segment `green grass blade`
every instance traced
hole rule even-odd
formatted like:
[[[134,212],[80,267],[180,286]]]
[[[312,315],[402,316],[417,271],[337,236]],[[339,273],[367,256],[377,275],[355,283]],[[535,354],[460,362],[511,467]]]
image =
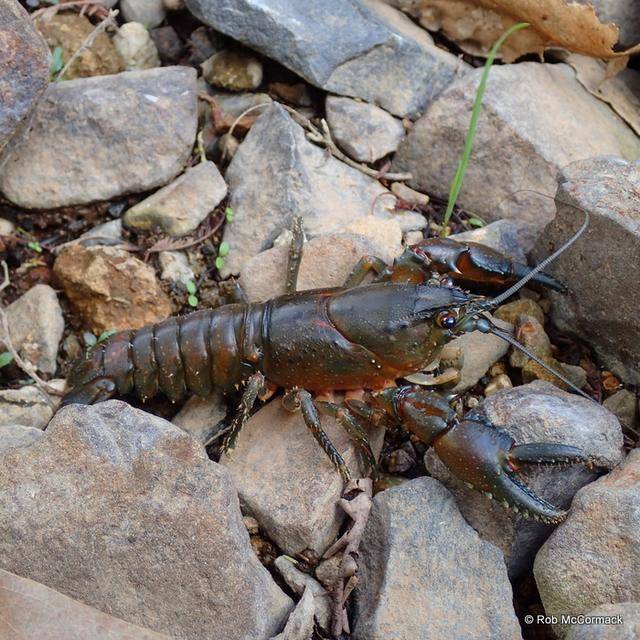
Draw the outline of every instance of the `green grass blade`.
[[[475,133],[485,91],[490,69],[497,53],[504,42],[510,35],[529,26],[529,23],[517,23],[504,32],[500,38],[495,42],[490,51],[485,63],[476,95],[461,157],[453,180],[451,184],[447,206],[440,235],[445,237],[447,233],[447,227],[460,191],[472,149]]]

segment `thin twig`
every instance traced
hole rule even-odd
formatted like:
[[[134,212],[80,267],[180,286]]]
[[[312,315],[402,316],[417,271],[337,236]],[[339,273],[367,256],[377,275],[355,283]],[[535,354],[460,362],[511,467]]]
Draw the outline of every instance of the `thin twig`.
[[[59,11],[63,9],[74,8],[79,6],[83,8],[89,7],[92,12],[101,15],[107,15],[108,9],[103,5],[95,0],[74,0],[67,2],[62,2],[46,7],[37,10],[31,14],[31,19],[35,20],[41,17],[48,19],[54,16]]]
[[[53,82],[60,82],[71,65],[83,52],[91,48],[94,42],[99,35],[104,32],[110,27],[118,27],[115,19],[119,12],[119,10],[111,9],[107,15],[93,30],[86,38],[75,52],[71,56],[59,73]]]
[[[392,181],[404,181],[409,180],[413,177],[411,173],[383,173],[364,164],[355,161],[341,151],[332,139],[327,122],[323,118],[321,121],[321,131],[307,118],[289,106],[282,104],[281,106],[291,114],[296,122],[308,131],[307,138],[311,141],[315,143],[324,145],[331,154],[343,162],[369,176],[378,179],[383,178]]]
[[[37,375],[35,367],[30,363],[26,361],[19,355],[12,342],[10,335],[8,316],[4,308],[0,304],[0,317],[2,333],[0,340],[12,356],[17,366],[32,379],[37,387],[43,392],[48,403],[53,406],[53,402],[49,396],[52,395],[61,396],[63,393],[49,384]],[[10,281],[7,263],[3,260],[1,264],[3,272],[3,281],[0,285],[0,293],[9,286]]]

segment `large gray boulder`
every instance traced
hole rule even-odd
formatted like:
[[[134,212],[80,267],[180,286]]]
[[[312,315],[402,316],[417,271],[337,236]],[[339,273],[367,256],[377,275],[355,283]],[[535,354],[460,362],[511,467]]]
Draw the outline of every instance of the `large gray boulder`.
[[[0,567],[44,584],[104,612],[179,639],[244,640],[265,639],[280,631],[292,604],[273,581],[252,550],[231,479],[224,468],[210,461],[201,445],[172,424],[114,399],[96,406],[70,405],[57,413],[43,437],[29,446],[10,450],[0,455]]]
[[[640,271],[636,268],[640,261],[640,165],[609,157],[601,157],[573,163],[563,169],[556,197],[557,216],[546,228],[534,249],[534,257],[539,260],[560,246],[583,224],[586,215],[575,206],[587,211],[590,217],[589,228],[576,243],[550,266],[549,271],[571,288],[571,295],[560,295],[550,292],[552,303],[551,317],[560,329],[578,335],[594,348],[604,363],[627,382],[636,385],[640,384],[640,301],[637,293],[640,289]]]
[[[398,116],[416,116],[460,73],[468,69],[468,65],[435,46],[430,36],[398,11],[376,0],[331,0],[320,3],[314,0],[187,0],[187,7],[203,22],[279,62],[314,85],[333,93],[360,98],[380,106]]]
[[[0,167],[4,157],[3,151],[13,136],[23,128],[38,100],[46,88],[49,81],[50,57],[49,50],[41,36],[36,30],[28,14],[16,0],[0,0],[0,95],[2,99],[0,103]]]
[[[515,65],[505,65],[492,68],[476,132],[473,150],[458,202],[461,206],[477,213],[486,219],[513,218],[527,223],[530,228],[529,249],[538,232],[556,215],[552,197],[556,191],[556,181],[560,169],[571,162],[603,154],[611,154],[632,160],[640,156],[640,139],[607,105],[588,93],[576,79],[574,71],[569,66],[527,62]],[[415,176],[409,185],[446,200],[462,150],[482,69],[476,69],[454,83],[434,101],[400,146],[393,164],[394,170],[409,171]],[[545,197],[523,190],[533,190],[549,196]]]
[[[501,552],[491,544],[482,540],[462,517],[451,494],[434,478],[422,477],[376,494],[360,548],[359,569],[359,586],[356,593],[354,640],[432,640],[447,638],[516,640],[522,637],[512,603],[512,592]]]
[[[110,199],[128,193],[143,192],[165,184],[182,171],[191,153],[197,127],[196,73],[194,69],[176,66],[72,80],[50,85],[38,106],[29,130],[11,149],[0,173],[0,190],[12,202],[25,208],[50,208]]]

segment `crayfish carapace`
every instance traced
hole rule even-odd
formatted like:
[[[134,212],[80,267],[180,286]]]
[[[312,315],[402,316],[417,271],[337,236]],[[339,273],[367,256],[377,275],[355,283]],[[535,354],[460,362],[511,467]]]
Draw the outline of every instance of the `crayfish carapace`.
[[[541,269],[576,240],[585,227],[538,267],[531,269],[482,246],[445,239],[430,239],[410,247],[390,267],[373,256],[361,259],[344,288],[295,292],[302,245],[301,224],[295,225],[287,281],[289,293],[263,303],[237,303],[168,320],[142,329],[121,332],[94,347],[76,366],[69,379],[70,388],[61,404],[92,403],[133,392],[144,400],[162,392],[174,402],[190,391],[204,397],[217,388],[229,391],[244,383],[240,406],[225,441],[225,448],[232,447],[257,398],[276,386],[286,389],[283,401],[287,408],[301,410],[309,429],[344,478],[350,478],[346,465],[322,428],[318,406],[338,419],[373,466],[375,461],[360,421],[379,420],[399,424],[432,447],[455,476],[526,516],[549,522],[561,521],[565,513],[541,499],[516,478],[521,464],[562,464],[588,463],[579,449],[567,445],[544,443],[516,445],[511,437],[475,411],[459,419],[444,396],[418,387],[395,385],[395,381],[420,371],[437,358],[443,346],[455,336],[477,329],[499,335],[521,349],[515,339],[496,328],[486,314],[530,280],[562,291],[563,287]],[[365,402],[352,400],[343,405],[314,401],[312,394],[368,389]],[[494,299],[470,293],[456,285],[477,286],[508,289]],[[377,274],[374,283],[358,286],[370,270]]]

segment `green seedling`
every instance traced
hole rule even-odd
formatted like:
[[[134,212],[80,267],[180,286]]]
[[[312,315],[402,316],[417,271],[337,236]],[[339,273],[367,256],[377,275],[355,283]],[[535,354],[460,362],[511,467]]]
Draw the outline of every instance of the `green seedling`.
[[[229,223],[233,221],[235,217],[235,213],[233,209],[230,207],[225,208],[225,213],[226,221],[229,222]]]
[[[0,368],[2,368],[6,366],[12,362],[13,360],[13,355],[9,352],[3,352],[1,353],[0,354]]]
[[[54,77],[60,72],[64,65],[63,56],[63,50],[61,46],[56,46],[52,52],[52,61],[51,65],[50,72],[51,77]]]
[[[32,250],[37,253],[42,253],[43,249],[39,242],[35,241],[29,241],[27,244],[28,248]]]
[[[190,280],[186,284],[186,288],[189,295],[187,301],[190,306],[196,308],[199,302],[199,300],[195,294],[197,290],[196,284]]]

